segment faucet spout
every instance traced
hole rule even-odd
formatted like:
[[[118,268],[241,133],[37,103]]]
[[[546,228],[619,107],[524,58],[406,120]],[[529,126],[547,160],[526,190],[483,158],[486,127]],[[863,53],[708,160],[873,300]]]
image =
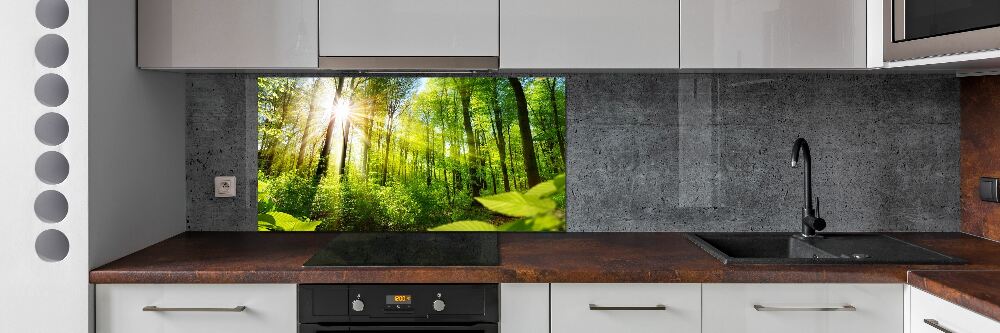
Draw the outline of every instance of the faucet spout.
[[[812,204],[811,158],[810,150],[807,141],[803,138],[798,138],[793,145],[792,157],[791,161],[793,169],[803,165],[803,199],[804,199],[802,211],[802,235],[806,237],[814,237],[817,231],[824,229],[826,225],[825,220],[817,216]],[[801,151],[801,163],[799,162],[800,158]]]

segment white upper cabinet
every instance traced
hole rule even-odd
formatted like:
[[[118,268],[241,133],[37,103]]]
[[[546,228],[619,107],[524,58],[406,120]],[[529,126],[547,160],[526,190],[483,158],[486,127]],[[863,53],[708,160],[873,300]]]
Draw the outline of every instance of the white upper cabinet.
[[[679,44],[679,0],[502,0],[500,8],[500,69],[653,69],[678,68]]]
[[[320,19],[319,32],[319,55],[325,57],[497,57],[499,53],[499,0],[319,0]]]
[[[138,65],[142,68],[217,69],[236,68],[317,68],[317,0],[138,0]]]
[[[681,68],[861,68],[881,66],[881,1],[851,0],[681,0]]]

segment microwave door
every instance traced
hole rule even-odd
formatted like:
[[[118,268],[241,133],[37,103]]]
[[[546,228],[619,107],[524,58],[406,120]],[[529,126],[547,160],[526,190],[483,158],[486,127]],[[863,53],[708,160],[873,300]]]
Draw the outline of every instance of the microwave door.
[[[935,37],[1000,26],[1000,1],[994,0],[893,0],[894,21],[893,36],[895,42]]]
[[[883,26],[885,61],[898,61],[1000,49],[1000,1],[996,0],[884,0],[884,22]]]

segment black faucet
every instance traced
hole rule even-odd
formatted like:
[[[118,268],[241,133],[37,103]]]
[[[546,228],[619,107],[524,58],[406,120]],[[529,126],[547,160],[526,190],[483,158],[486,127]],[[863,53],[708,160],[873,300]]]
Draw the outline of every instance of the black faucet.
[[[826,225],[825,220],[817,216],[816,212],[813,208],[812,199],[811,162],[810,150],[808,144],[804,138],[799,138],[794,142],[792,156],[792,167],[795,168],[799,166],[799,153],[802,151],[804,168],[803,178],[804,184],[804,203],[802,213],[802,230],[801,235],[804,237],[817,237],[816,232],[825,229]],[[818,197],[817,199],[817,210],[819,205]]]

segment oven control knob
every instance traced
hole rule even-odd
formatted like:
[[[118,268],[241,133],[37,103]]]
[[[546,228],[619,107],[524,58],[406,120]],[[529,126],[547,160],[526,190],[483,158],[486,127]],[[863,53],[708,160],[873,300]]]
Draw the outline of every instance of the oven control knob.
[[[433,302],[433,309],[438,312],[440,312],[444,310],[445,308],[445,302],[442,300],[438,299]]]
[[[352,301],[351,306],[354,311],[359,312],[364,310],[364,306],[365,306],[363,301],[359,299]]]

